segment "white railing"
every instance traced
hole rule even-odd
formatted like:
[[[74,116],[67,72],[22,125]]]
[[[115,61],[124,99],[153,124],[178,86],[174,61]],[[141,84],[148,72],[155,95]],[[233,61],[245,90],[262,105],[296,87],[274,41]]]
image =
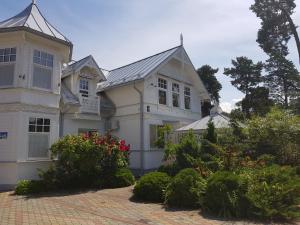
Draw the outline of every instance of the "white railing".
[[[82,113],[91,113],[100,115],[100,98],[97,96],[92,96],[86,97],[80,96],[79,98],[81,106],[80,111]]]

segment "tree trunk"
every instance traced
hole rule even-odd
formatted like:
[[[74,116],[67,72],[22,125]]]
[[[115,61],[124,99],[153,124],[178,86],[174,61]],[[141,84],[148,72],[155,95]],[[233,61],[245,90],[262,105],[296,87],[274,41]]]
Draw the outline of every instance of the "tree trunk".
[[[292,32],[295,40],[298,52],[299,62],[300,65],[300,40],[297,30],[297,28],[294,23],[291,17],[288,13],[284,8],[281,8],[281,9],[287,18],[288,21]]]
[[[287,82],[285,78],[284,78],[283,82],[284,92],[284,105],[286,109],[289,107],[288,96],[289,98],[288,87]]]

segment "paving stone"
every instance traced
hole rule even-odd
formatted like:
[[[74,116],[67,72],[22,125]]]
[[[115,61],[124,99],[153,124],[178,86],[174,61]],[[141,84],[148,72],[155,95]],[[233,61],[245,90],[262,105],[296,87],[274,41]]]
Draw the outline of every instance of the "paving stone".
[[[209,219],[202,217],[199,210],[189,211],[175,211],[165,210],[162,204],[148,204],[138,203],[130,201],[132,194],[132,187],[127,188],[95,191],[90,191],[72,194],[68,193],[52,194],[28,197],[22,196],[16,196],[11,192],[6,192],[0,193],[0,225],[186,225],[252,225],[251,223],[241,222],[234,222]]]

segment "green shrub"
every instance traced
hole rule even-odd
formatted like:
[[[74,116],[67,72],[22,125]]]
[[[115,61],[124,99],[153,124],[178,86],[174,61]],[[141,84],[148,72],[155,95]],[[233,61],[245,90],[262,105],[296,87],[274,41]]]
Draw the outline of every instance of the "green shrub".
[[[298,218],[300,218],[300,179],[295,170],[289,167],[270,166],[261,170],[257,170],[253,177],[253,181],[249,184],[249,189],[246,196],[249,200],[251,204],[251,215],[256,218],[269,219],[281,219],[288,220]]]
[[[180,143],[174,146],[174,151],[176,155],[176,165],[177,163],[179,169],[192,168],[194,167],[195,160],[199,157],[201,152],[200,145],[192,131],[191,130],[188,134],[184,135],[182,139],[181,138]]]
[[[107,174],[114,173],[121,168],[127,168],[128,164],[128,155],[129,146],[125,145],[125,141],[121,141],[110,135],[101,136],[97,134],[89,135],[68,135],[53,144],[51,148],[52,157],[58,159],[54,161],[54,165],[49,170],[42,173],[42,177],[49,185],[53,185],[57,188],[73,188],[92,187],[99,182],[98,181],[102,174]]]
[[[44,186],[42,181],[36,180],[21,180],[23,181],[19,181],[15,189],[15,194],[19,195],[23,195],[34,194],[46,191],[46,190]]]
[[[203,209],[208,212],[215,215],[227,218],[236,217],[243,217],[247,215],[248,202],[245,196],[247,189],[247,180],[242,178],[242,177],[231,172],[218,172],[211,176],[208,180],[206,193],[204,199],[203,205]]]
[[[127,187],[132,185],[135,183],[135,179],[132,173],[129,169],[125,168],[120,168],[122,169],[119,169],[114,173],[107,176],[104,176],[99,179],[102,179],[103,181],[103,187],[108,188],[116,188]]]
[[[283,165],[290,165],[295,166],[300,164],[300,117],[294,115],[288,111],[281,110],[274,108],[265,117],[255,117],[248,121],[245,130],[249,143],[251,143],[251,149],[255,151],[253,151],[253,156],[258,157],[264,154],[267,154],[275,156],[276,163]]]
[[[136,184],[134,188],[134,195],[137,199],[145,201],[156,202],[163,202],[164,198],[164,193],[168,184],[169,184],[171,179],[166,173],[158,172],[151,172],[141,177],[139,181]]]
[[[175,207],[195,207],[200,206],[206,187],[206,182],[200,175],[200,174],[193,169],[184,169],[177,174],[173,179],[170,184],[167,188],[166,192],[165,201],[168,206]]]
[[[158,172],[161,172],[166,173],[170,176],[172,177],[176,175],[179,171],[178,167],[176,163],[171,163],[173,164],[163,165],[158,168]]]

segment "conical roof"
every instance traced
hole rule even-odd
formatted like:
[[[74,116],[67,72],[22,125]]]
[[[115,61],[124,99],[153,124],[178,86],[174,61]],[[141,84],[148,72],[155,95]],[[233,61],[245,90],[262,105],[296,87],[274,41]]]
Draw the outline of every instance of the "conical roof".
[[[2,22],[0,22],[0,32],[19,30],[23,29],[25,30],[32,31],[36,33],[47,37],[52,39],[59,40],[65,42],[67,42],[67,44],[71,45],[71,42],[61,33],[46,20],[35,3],[33,2],[24,10],[20,13],[15,16],[8,19]]]

